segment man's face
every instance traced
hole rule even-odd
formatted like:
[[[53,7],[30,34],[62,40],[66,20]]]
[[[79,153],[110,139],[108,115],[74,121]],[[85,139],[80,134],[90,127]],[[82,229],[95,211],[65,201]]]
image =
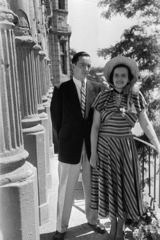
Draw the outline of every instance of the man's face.
[[[87,56],[81,56],[83,57],[79,57],[79,59],[77,63],[72,65],[73,69],[74,77],[79,80],[83,81],[87,76],[90,70],[91,66],[91,58]]]

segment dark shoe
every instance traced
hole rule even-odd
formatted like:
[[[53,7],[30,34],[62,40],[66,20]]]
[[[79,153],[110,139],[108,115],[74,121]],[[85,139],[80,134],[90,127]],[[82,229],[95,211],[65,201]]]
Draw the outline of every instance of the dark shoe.
[[[109,237],[108,239],[111,240],[118,240],[116,238],[116,234],[111,234],[110,232]]]
[[[88,224],[93,230],[99,234],[104,234],[106,231],[105,226],[101,225],[103,224],[98,224],[94,225],[89,223]]]
[[[125,232],[123,230],[121,235],[123,236],[116,236],[116,240],[124,240],[125,238]],[[133,235],[131,239],[131,236],[130,236],[126,238],[131,240],[133,237]]]
[[[61,232],[56,231],[53,236],[52,240],[64,240],[65,231],[64,233],[59,233]]]

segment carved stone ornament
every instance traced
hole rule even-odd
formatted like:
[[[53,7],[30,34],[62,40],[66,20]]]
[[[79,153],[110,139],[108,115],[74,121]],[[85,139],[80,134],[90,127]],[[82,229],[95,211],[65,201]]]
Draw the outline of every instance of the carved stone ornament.
[[[35,44],[35,43],[34,39],[30,36],[29,35],[27,36],[17,36],[15,37],[16,45],[23,45],[34,46]]]
[[[15,13],[11,11],[9,5],[6,1],[7,0],[1,0],[0,3],[0,21],[2,22],[7,21],[11,23],[17,24],[18,22],[18,17]]]
[[[15,35],[17,36],[21,36],[25,35],[23,36],[31,35],[30,32],[30,27],[29,23],[28,18],[25,12],[20,9],[17,12],[17,14],[19,18],[19,22],[15,29]]]
[[[67,28],[66,18],[65,18],[61,16],[59,16],[58,19],[57,23],[58,21],[58,29],[62,29],[63,30]]]

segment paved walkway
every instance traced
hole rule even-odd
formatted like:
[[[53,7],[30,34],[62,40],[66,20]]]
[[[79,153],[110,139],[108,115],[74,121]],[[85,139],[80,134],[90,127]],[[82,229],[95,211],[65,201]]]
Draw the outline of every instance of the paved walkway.
[[[104,239],[108,239],[108,235],[107,231],[104,235],[100,235],[96,233],[90,228],[86,222],[85,214],[84,209],[84,199],[81,181],[80,177],[76,189],[75,194],[75,198],[74,203],[72,209],[71,216],[69,224],[69,228],[65,236],[65,240],[72,240],[76,239],[81,240],[87,240],[91,239],[94,240],[98,239],[100,240]],[[56,154],[55,157],[51,160],[52,182],[53,184],[51,189],[49,189],[49,222],[41,226],[40,227],[40,240],[52,240],[53,233],[56,229],[56,209],[57,197],[58,179],[57,170],[58,164],[58,160]],[[109,230],[110,224],[108,220],[109,219],[102,219],[101,222],[105,224],[107,230]]]

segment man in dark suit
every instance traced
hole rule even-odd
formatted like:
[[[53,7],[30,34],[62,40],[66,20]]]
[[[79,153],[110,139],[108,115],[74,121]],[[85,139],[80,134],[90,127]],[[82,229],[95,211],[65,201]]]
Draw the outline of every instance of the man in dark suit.
[[[105,232],[105,228],[100,223],[98,217],[98,212],[93,210],[90,208],[91,186],[91,167],[89,161],[91,152],[90,145],[90,136],[93,114],[93,110],[91,106],[98,93],[104,89],[104,85],[103,84],[87,80],[87,76],[91,67],[91,62],[90,55],[85,52],[79,52],[74,55],[72,60],[73,78],[66,82],[54,87],[54,91],[51,104],[51,115],[53,128],[57,136],[58,140],[59,166],[58,167],[59,183],[57,205],[57,220],[56,231],[53,237],[53,240],[64,240],[64,235],[68,227],[69,220],[74,199],[74,192],[78,179],[81,167],[82,169],[82,179],[85,201],[85,212],[88,223],[92,228],[95,231],[101,234]],[[82,84],[83,82],[83,87],[81,90]]]

